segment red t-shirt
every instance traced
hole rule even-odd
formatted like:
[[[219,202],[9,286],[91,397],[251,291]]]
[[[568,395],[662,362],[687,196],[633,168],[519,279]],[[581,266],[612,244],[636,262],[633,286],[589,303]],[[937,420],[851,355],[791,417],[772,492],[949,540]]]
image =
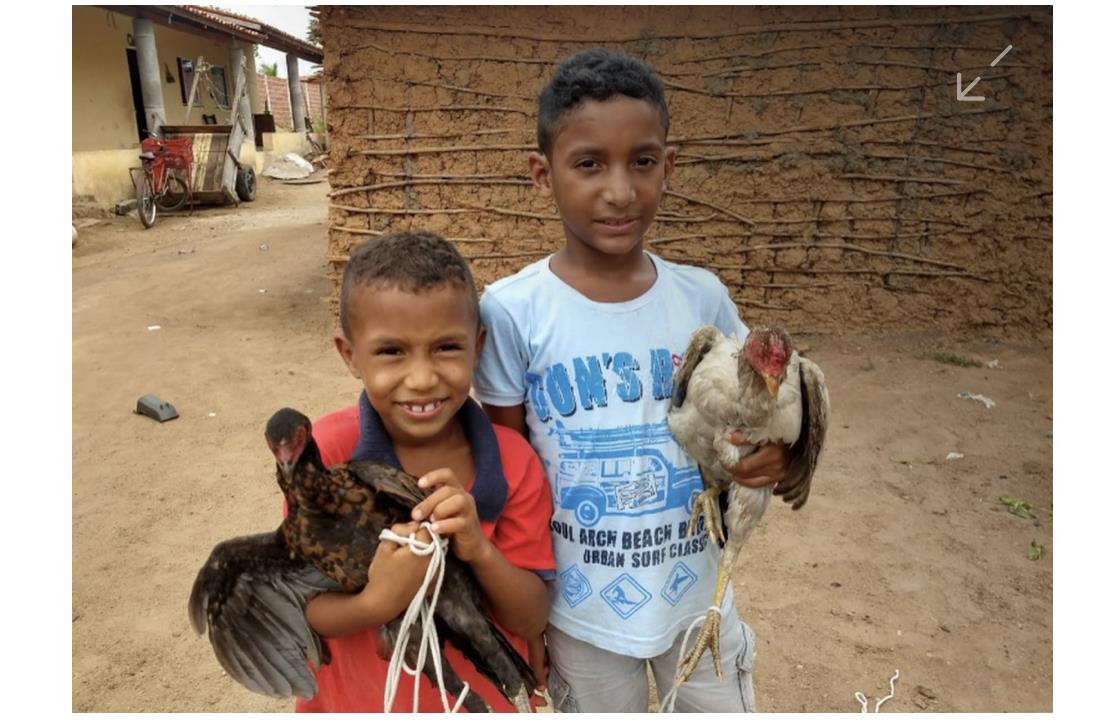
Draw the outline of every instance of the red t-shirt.
[[[509,562],[520,568],[546,573],[555,571],[549,528],[552,509],[549,487],[540,461],[525,439],[509,428],[493,425],[505,478],[508,484],[508,496],[501,514],[495,522],[481,522],[482,531]],[[296,700],[296,712],[382,712],[388,661],[379,658],[375,628],[342,638],[327,640],[333,660],[317,672],[318,694],[311,700]],[[359,411],[356,405],[325,416],[313,424],[313,436],[320,450],[323,463],[329,466],[349,460],[359,438]],[[445,643],[446,658],[461,679],[497,712],[517,711],[486,678],[449,643]],[[418,677],[420,685],[419,712],[444,712],[439,692],[423,674]],[[411,712],[413,677],[403,673],[392,709],[396,712]],[[528,656],[526,640],[501,631],[527,662]],[[454,706],[455,698],[449,695],[449,702]]]

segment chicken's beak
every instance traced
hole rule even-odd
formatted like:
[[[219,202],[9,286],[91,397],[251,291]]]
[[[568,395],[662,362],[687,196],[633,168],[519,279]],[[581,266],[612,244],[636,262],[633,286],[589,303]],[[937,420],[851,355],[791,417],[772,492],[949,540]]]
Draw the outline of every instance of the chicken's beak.
[[[295,462],[294,460],[281,460],[278,464],[284,480],[288,485],[292,479]]]
[[[779,382],[774,378],[768,375],[764,375],[763,378],[770,394],[773,398],[777,397],[779,386]]]

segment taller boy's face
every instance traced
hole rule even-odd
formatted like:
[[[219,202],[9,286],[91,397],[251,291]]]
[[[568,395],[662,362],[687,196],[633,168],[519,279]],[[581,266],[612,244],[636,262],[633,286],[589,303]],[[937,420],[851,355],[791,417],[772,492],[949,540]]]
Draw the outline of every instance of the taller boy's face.
[[[449,424],[468,397],[473,371],[482,340],[473,311],[465,292],[451,283],[414,293],[388,287],[360,286],[352,291],[349,322],[352,339],[337,337],[336,344],[352,375],[362,380],[371,404],[381,417],[385,429],[395,444],[422,445],[433,442],[450,431]]]
[[[530,160],[531,175],[543,194],[552,196],[558,206],[568,244],[606,255],[623,255],[641,251],[644,236],[655,215],[674,164],[674,149],[666,147],[666,133],[658,112],[648,101],[615,95],[605,101],[587,100],[563,117],[548,156],[534,155]]]

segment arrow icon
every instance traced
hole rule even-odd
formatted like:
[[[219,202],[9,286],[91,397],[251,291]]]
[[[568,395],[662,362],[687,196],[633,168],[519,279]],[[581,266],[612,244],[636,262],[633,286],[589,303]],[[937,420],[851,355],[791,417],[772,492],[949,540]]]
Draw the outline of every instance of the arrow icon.
[[[968,94],[976,84],[980,81],[981,77],[977,76],[967,87],[962,87],[962,75],[959,71],[957,74],[957,100],[965,102],[981,101],[985,100],[985,96],[970,96]],[[1010,44],[991,62],[990,67],[995,67],[1010,51],[1014,46]]]
[[[978,76],[966,87],[962,89],[962,75],[959,71],[957,74],[957,101],[981,101],[985,100],[985,96],[969,96],[967,95],[980,80],[981,78]]]

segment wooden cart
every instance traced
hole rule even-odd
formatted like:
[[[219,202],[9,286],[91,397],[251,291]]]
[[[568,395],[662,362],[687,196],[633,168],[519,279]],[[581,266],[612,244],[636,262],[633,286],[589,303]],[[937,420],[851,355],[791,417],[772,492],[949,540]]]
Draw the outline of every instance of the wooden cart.
[[[191,183],[193,203],[236,203],[255,200],[256,181],[253,167],[240,163],[238,156],[244,140],[254,136],[248,124],[251,114],[245,80],[244,67],[236,70],[235,86],[228,125],[162,125],[162,134],[165,139],[191,137],[194,160]],[[197,87],[207,67],[203,58],[198,58],[198,70],[195,74],[190,92],[188,109],[191,110]]]
[[[235,133],[231,125],[163,125],[163,136],[168,139],[187,137],[192,137],[194,161],[191,181],[193,203],[235,203],[254,200],[255,184],[253,168],[239,163],[238,152],[243,140],[243,132]]]

